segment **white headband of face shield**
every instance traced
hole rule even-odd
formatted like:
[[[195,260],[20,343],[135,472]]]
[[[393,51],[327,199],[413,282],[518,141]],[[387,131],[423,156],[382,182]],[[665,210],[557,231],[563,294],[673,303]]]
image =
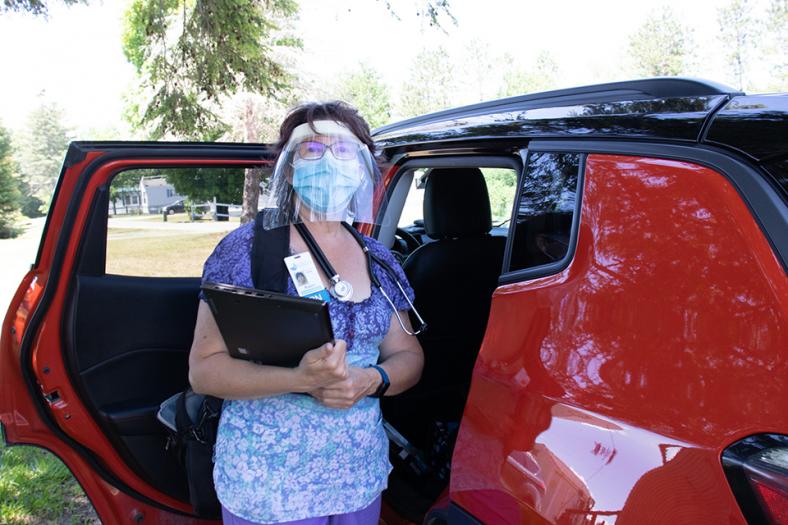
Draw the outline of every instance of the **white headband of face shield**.
[[[347,127],[340,123],[332,120],[314,120],[311,127],[308,122],[299,125],[294,128],[288,142],[291,144],[296,143],[307,137],[319,135],[341,136],[353,140],[354,142],[361,143],[357,137]]]

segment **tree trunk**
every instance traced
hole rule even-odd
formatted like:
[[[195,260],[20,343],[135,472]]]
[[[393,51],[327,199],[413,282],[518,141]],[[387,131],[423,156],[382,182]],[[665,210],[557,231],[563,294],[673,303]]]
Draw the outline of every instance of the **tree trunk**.
[[[258,211],[258,203],[260,192],[261,170],[256,168],[245,170],[245,174],[243,194],[242,211],[240,219],[241,224],[251,221],[253,221]],[[253,97],[248,97],[244,103],[243,121],[245,136],[244,138],[246,143],[255,143],[260,141],[256,130],[256,119]]]

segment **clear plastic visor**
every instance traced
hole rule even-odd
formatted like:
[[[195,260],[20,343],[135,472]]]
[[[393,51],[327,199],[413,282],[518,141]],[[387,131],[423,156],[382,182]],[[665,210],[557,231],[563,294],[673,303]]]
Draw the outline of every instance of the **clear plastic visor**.
[[[382,203],[383,190],[381,176],[367,147],[343,124],[332,121],[313,121],[314,127],[307,123],[297,126],[278,158],[263,198],[264,207],[270,209],[263,226],[270,229],[298,222],[341,221],[376,224],[376,213]]]

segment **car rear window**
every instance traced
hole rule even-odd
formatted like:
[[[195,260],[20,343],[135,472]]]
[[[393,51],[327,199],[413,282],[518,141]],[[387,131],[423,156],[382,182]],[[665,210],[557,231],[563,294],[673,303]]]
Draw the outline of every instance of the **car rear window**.
[[[581,154],[570,153],[530,152],[517,203],[509,267],[509,272],[532,268],[560,261],[568,254],[576,206]]]

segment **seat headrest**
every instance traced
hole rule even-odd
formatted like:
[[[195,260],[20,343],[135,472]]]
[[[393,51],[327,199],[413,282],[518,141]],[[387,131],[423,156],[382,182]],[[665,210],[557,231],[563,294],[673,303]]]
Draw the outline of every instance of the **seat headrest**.
[[[433,239],[454,238],[488,233],[492,227],[491,210],[486,183],[481,170],[477,168],[437,168],[430,171],[426,184],[423,206],[425,230],[426,234]]]

